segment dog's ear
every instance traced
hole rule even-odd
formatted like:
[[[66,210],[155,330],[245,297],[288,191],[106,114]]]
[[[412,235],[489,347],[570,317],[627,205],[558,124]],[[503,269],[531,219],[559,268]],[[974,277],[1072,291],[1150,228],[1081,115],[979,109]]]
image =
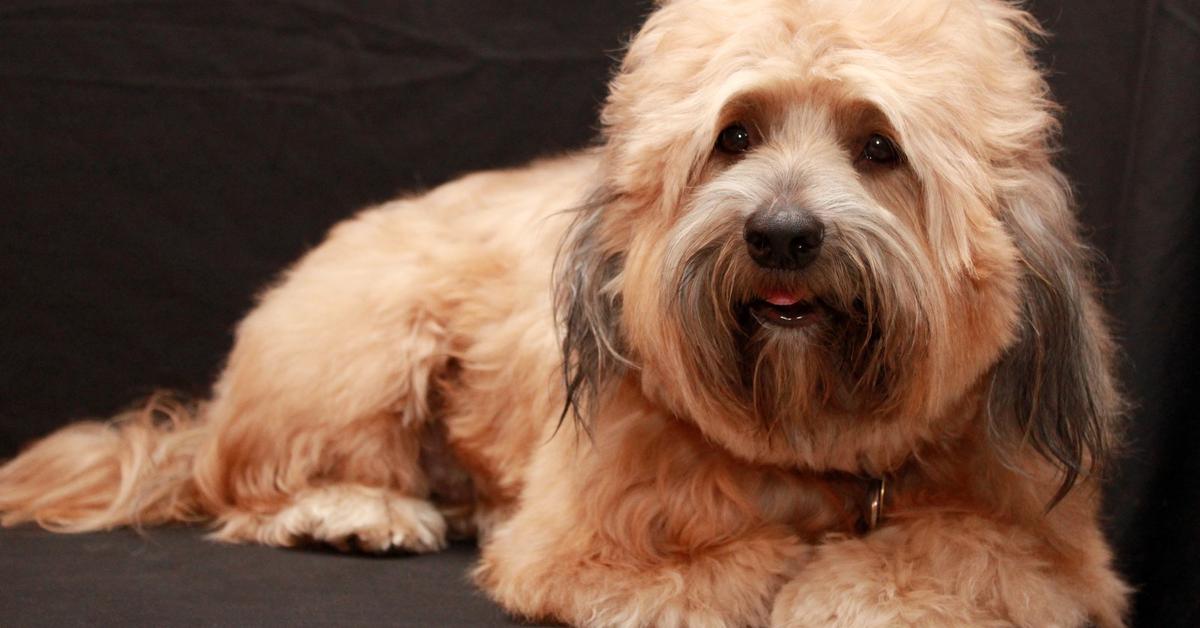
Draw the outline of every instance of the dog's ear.
[[[607,249],[601,237],[605,208],[612,199],[606,192],[596,192],[589,203],[581,207],[562,244],[556,264],[555,281],[557,316],[561,333],[562,366],[566,387],[566,397],[560,423],[570,412],[586,426],[597,397],[628,363],[624,355],[624,346],[619,325],[622,303],[619,285],[623,261],[622,253]]]
[[[1029,446],[1060,469],[1063,479],[1050,504],[1058,503],[1081,476],[1102,464],[1109,453],[1123,405],[1113,377],[1111,360],[1114,350],[1093,286],[1092,254],[1080,238],[1068,186],[1063,176],[1047,162],[1030,169],[1021,189],[1008,199],[1002,218],[1021,255],[1021,320],[1017,340],[1007,351],[994,372],[988,400],[991,432],[1009,452]]]

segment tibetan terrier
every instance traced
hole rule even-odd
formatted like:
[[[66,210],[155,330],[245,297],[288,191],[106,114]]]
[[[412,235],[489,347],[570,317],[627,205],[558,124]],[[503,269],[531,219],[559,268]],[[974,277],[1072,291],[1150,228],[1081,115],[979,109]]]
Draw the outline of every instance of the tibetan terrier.
[[[209,522],[219,540],[286,546],[313,541],[367,552],[438,550],[449,536],[475,536],[483,548],[474,580],[514,616],[593,626],[1039,626],[1122,625],[1127,594],[1098,525],[1098,472],[1114,442],[1122,404],[1111,373],[1113,353],[1065,180],[1053,164],[1057,111],[1030,52],[1040,28],[1027,13],[1003,0],[668,0],[660,4],[628,47],[602,111],[602,138],[596,148],[507,171],[481,173],[365,211],[337,227],[265,293],[237,330],[235,346],[208,402],[187,404],[163,396],[112,422],[74,424],[35,444],[0,470],[0,511],[6,525],[32,520],[53,530],[78,531],[183,520]]]

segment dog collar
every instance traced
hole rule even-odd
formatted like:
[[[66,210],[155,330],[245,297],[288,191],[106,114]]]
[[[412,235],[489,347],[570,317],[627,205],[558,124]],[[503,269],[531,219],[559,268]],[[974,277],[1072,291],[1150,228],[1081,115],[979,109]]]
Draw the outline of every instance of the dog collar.
[[[884,519],[884,511],[889,487],[887,476],[870,479],[868,485],[866,510],[864,519],[865,527],[867,532],[877,529]]]

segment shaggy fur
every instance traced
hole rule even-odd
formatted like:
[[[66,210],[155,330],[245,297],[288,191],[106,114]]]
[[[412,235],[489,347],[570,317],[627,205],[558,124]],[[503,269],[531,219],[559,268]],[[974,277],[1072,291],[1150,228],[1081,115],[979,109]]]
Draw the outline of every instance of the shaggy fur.
[[[1112,353],[1063,178],[1054,167],[1055,109],[1030,54],[1038,28],[1028,14],[1000,0],[674,0],[661,5],[633,40],[604,107],[600,147],[516,170],[471,175],[426,194],[370,209],[339,226],[267,292],[238,329],[236,343],[210,400],[193,408],[164,397],[108,424],[77,423],[37,443],[0,470],[0,510],[5,525],[28,521],[66,532],[180,520],[212,522],[215,538],[285,546],[314,541],[371,551],[439,549],[449,534],[478,535],[484,552],[475,579],[496,602],[518,616],[597,626],[1039,626],[1122,625],[1127,595],[1097,524],[1097,473],[1112,444],[1121,407],[1108,364]],[[750,215],[795,207],[825,224],[825,244],[811,267],[790,271],[761,269],[748,255],[742,232]],[[766,294],[811,297],[824,316],[803,330],[763,324],[747,311]],[[862,509],[873,477],[890,481],[882,527],[864,531]],[[892,139],[903,157],[886,165],[864,158],[864,144],[875,134]],[[751,147],[735,155],[717,148],[721,131],[734,123],[749,129]]]

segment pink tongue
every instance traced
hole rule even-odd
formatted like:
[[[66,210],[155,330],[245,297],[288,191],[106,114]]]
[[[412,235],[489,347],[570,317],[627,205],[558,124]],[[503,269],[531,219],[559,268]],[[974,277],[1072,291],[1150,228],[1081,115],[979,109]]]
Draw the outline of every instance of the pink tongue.
[[[779,306],[791,306],[804,300],[804,295],[796,293],[786,292],[773,292],[764,296],[763,300],[772,305]]]

